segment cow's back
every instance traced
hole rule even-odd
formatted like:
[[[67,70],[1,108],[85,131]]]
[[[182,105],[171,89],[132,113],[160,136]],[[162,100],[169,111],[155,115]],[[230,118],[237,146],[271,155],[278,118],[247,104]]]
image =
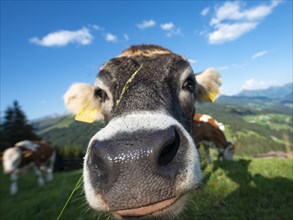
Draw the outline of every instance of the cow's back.
[[[213,137],[214,127],[208,123],[202,122],[193,121],[193,137],[196,143],[200,142],[204,140],[209,141],[211,141],[212,137]]]
[[[48,162],[48,160],[52,157],[53,151],[53,150],[52,146],[48,143],[44,141],[33,141],[33,143],[38,145],[38,146],[33,154],[35,164],[39,166],[40,165]]]
[[[205,141],[217,143],[221,145],[220,147],[224,147],[225,146],[227,141],[223,132],[219,129],[207,122],[203,122],[193,121],[193,138],[196,143],[198,143],[202,141]]]

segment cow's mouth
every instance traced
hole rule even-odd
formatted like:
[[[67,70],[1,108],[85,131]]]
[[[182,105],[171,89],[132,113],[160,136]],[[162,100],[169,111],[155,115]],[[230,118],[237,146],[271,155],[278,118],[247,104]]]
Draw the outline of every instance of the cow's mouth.
[[[137,218],[149,216],[167,209],[170,208],[178,202],[179,198],[170,198],[172,199],[163,200],[163,201],[152,204],[138,208],[128,209],[115,211],[114,214],[126,219],[131,218]]]

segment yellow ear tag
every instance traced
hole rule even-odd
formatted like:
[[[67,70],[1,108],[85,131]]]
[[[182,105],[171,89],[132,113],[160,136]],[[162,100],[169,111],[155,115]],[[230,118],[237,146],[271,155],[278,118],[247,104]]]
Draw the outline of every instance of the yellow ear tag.
[[[85,108],[81,109],[77,114],[76,113],[75,120],[88,123],[92,123],[96,120],[98,112],[98,109],[92,109]]]
[[[209,92],[208,95],[208,99],[213,103],[215,100],[218,94],[218,92]]]

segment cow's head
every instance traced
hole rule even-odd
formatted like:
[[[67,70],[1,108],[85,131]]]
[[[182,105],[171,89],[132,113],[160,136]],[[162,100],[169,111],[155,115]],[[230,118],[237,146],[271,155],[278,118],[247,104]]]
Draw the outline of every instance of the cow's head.
[[[104,119],[108,125],[91,138],[84,161],[84,187],[87,200],[91,207],[99,211],[110,211],[117,218],[147,218],[173,216],[179,212],[185,201],[187,192],[194,188],[201,180],[201,173],[198,155],[191,134],[192,117],[195,111],[195,101],[213,101],[218,92],[220,81],[219,74],[213,69],[209,69],[197,75],[193,73],[191,66],[185,58],[159,46],[150,45],[132,46],[117,57],[112,59],[102,66],[93,86],[81,83],[73,85],[64,96],[64,100],[68,109],[75,113],[78,120],[90,121]]]
[[[219,152],[218,159],[222,159],[230,161],[233,161],[234,160],[234,156],[235,152],[236,144],[234,144],[231,142],[227,142],[227,146],[226,144],[225,148],[221,148],[217,151]]]
[[[236,145],[230,142],[228,142],[228,144],[226,148],[223,153],[223,157],[225,160],[229,160],[231,161],[233,160],[235,151]]]
[[[9,174],[16,169],[19,164],[20,164],[22,156],[21,149],[20,149],[16,147],[12,147],[7,149],[3,152],[3,159],[2,157],[3,163],[3,171],[5,174]]]

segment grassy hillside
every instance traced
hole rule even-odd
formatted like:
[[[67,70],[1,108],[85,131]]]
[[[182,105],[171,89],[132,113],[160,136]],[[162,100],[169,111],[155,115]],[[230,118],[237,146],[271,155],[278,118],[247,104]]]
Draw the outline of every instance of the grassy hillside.
[[[289,114],[272,110],[260,110],[248,107],[231,105],[224,105],[221,103],[217,103],[211,104],[200,105],[197,110],[197,112],[208,114],[212,116],[217,120],[225,124],[225,133],[226,137],[237,145],[236,151],[236,155],[241,156],[253,156],[257,154],[264,153],[271,151],[292,151],[293,123],[292,114]]]
[[[190,200],[185,210],[179,218],[179,220],[192,219],[293,219],[293,213],[292,205],[293,197],[293,185],[292,166],[293,160],[271,159],[258,159],[252,160],[248,158],[244,159],[242,158],[232,162],[215,161],[212,165],[203,164],[204,171],[203,188],[203,192],[195,192],[191,195]],[[17,220],[50,220],[56,219],[63,205],[81,174],[79,171],[64,173],[56,173],[54,181],[49,183],[43,187],[37,187],[36,179],[31,172],[21,178],[19,186],[20,190],[19,194],[12,196],[8,195],[9,181],[8,176],[0,176],[0,206],[1,220],[8,220],[12,219]],[[78,220],[87,219],[111,219],[106,216],[99,216],[87,208],[81,188],[73,197],[61,219],[74,219]]]
[[[73,117],[69,115],[61,115],[63,116],[50,117],[46,117],[44,118],[33,122],[33,125],[37,131],[39,131],[40,134],[46,132],[50,131],[51,129],[58,128],[64,128],[69,126],[73,121]]]
[[[71,117],[65,117],[61,122],[63,125],[65,121],[67,125],[66,128],[58,123],[52,126],[55,126],[53,127],[48,128],[44,131],[40,131],[40,135],[41,135],[43,139],[51,141],[54,144],[61,147],[61,148],[68,144],[76,146],[82,149],[83,152],[85,152],[87,146],[90,139],[97,131],[101,129],[105,125],[101,122],[97,122],[90,124],[77,121],[76,121]]]
[[[287,114],[292,114],[292,101],[290,102],[283,102],[282,100],[276,99],[271,99],[267,97],[255,97],[235,96],[220,96],[217,101],[217,103],[222,105],[229,106],[235,106],[239,108],[247,108],[252,110],[261,111],[266,111],[279,112]]]

